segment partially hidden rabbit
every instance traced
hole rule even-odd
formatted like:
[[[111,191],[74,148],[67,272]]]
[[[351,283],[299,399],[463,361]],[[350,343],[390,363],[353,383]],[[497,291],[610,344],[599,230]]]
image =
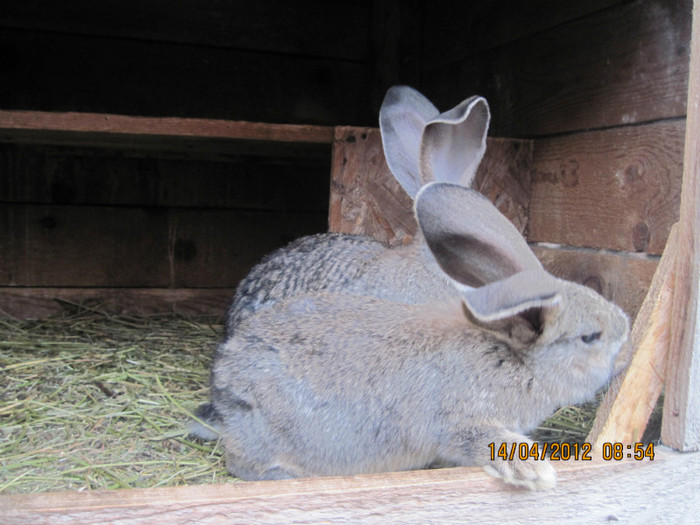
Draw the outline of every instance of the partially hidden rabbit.
[[[437,462],[458,465],[478,465],[509,483],[535,489],[548,489],[556,484],[556,473],[547,460],[491,457],[494,449],[533,443],[524,435],[560,406],[589,400],[621,366],[616,357],[628,334],[628,319],[622,310],[587,287],[553,277],[544,270],[517,230],[486,198],[462,185],[432,182],[418,193],[414,211],[430,252],[456,291],[455,296],[420,304],[404,304],[366,296],[322,292],[297,295],[277,303],[242,321],[230,338],[219,348],[212,369],[212,403],[221,418],[221,435],[228,471],[246,480],[363,473],[421,468]]]
[[[321,291],[370,296],[405,303],[417,303],[456,295],[455,290],[436,265],[419,231],[410,244],[390,248],[369,236],[334,233],[326,233],[302,237],[268,255],[239,283],[227,315],[226,338],[231,337],[241,322],[261,309],[291,296]],[[485,151],[490,113],[486,99],[476,96],[470,97],[448,111],[442,113],[420,93],[407,86],[394,86],[388,90],[381,106],[379,120],[384,153],[391,172],[410,197],[414,198],[421,186],[433,181],[451,182],[465,186],[470,185]],[[190,425],[190,434],[210,441],[218,437],[219,418],[211,404],[205,403],[198,408]]]

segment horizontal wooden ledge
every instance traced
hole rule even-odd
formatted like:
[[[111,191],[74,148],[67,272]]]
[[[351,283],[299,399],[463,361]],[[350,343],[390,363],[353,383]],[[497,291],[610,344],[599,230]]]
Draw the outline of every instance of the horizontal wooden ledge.
[[[605,523],[609,521],[630,522],[689,522],[700,510],[700,454],[683,454],[657,446],[655,461],[632,461],[553,462],[559,476],[558,488],[549,492],[532,492],[507,486],[476,468],[461,468],[376,474],[345,477],[287,480],[275,482],[234,482],[216,485],[86,492],[69,492],[0,496],[0,515],[4,524],[27,523],[161,523],[165,524],[225,522],[230,523],[346,523],[392,523],[463,522],[467,517],[470,522],[488,524],[508,522],[529,523]]]
[[[0,110],[0,132],[5,134],[20,130],[41,132],[45,131],[62,132],[105,133],[131,135],[148,135],[152,136],[216,138],[236,140],[256,140],[278,142],[323,143],[332,144],[334,128],[330,126],[324,126],[289,124],[276,124],[242,121],[229,121],[225,120],[169,117],[149,117],[71,112],[52,112],[9,110]]]
[[[306,158],[329,157],[334,131],[334,127],[297,124],[284,124],[173,117],[151,117],[69,112],[64,113],[14,110],[0,110],[0,142],[125,149],[137,151],[156,151],[171,152],[187,156],[219,157],[223,160],[232,155],[252,155]]]

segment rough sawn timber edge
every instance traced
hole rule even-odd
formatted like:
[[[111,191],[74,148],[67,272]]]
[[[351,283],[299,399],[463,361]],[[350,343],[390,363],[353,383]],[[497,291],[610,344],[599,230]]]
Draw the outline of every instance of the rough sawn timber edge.
[[[271,482],[243,482],[204,486],[84,492],[0,496],[0,519],[4,524],[117,523],[181,524],[190,523],[381,523],[476,522],[488,525],[508,522],[529,523],[601,523],[612,520],[620,523],[639,522],[689,523],[700,511],[700,454],[683,454],[658,446],[654,460],[590,461],[554,462],[560,481],[556,489],[549,492],[534,492],[509,487],[475,467],[401,472],[330,478],[297,479]]]

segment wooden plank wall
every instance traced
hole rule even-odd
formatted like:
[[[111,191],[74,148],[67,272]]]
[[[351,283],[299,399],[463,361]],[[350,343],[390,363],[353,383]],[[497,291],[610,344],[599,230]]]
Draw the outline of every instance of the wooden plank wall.
[[[424,13],[424,48],[421,84],[425,94],[445,107],[469,94],[480,93],[489,100],[493,113],[491,135],[530,138],[534,141],[533,170],[527,239],[540,245],[537,252],[550,269],[563,277],[586,282],[622,304],[640,304],[635,285],[648,285],[673,223],[678,220],[683,156],[692,0],[604,0],[582,3],[534,2],[463,3],[440,0]],[[598,249],[608,250],[591,256]]]
[[[137,0],[59,3],[30,0],[4,3],[0,13],[0,53],[2,57],[0,92],[1,109],[28,109],[50,111],[74,111],[152,116],[181,116],[258,121],[262,122],[375,125],[376,113],[369,107],[369,88],[372,75],[370,26],[371,2],[367,0],[334,0],[321,3],[311,0],[259,0],[252,2],[221,2],[217,0],[145,1]]]
[[[26,316],[47,315],[58,308],[49,299],[57,295],[73,300],[98,296],[112,309],[144,312],[162,305],[191,313],[223,313],[236,284],[262,255],[298,236],[327,230],[330,135],[321,148],[308,146],[305,141],[267,148],[264,135],[248,135],[244,143],[232,141],[226,122],[243,120],[266,123],[376,125],[377,108],[370,108],[371,81],[377,70],[372,58],[372,1],[259,0],[254,2],[221,2],[217,0],[72,2],[68,5],[31,0],[3,4],[0,14],[0,129],[0,167],[0,312]],[[9,110],[28,111],[27,121],[19,124]]]
[[[166,157],[157,151],[138,151],[26,144],[0,144],[0,287],[4,287],[1,309],[9,314],[27,317],[44,316],[60,308],[48,298],[56,295],[72,301],[100,296],[111,309],[133,311],[137,296],[152,310],[171,308],[193,314],[223,313],[237,283],[263,255],[299,236],[327,229],[329,144],[321,146],[326,155],[302,159],[254,157],[206,160],[199,153],[192,158],[170,152]],[[174,288],[180,290],[182,296],[173,295]],[[136,309],[145,314],[149,308],[142,307]],[[193,290],[202,292],[199,300]]]

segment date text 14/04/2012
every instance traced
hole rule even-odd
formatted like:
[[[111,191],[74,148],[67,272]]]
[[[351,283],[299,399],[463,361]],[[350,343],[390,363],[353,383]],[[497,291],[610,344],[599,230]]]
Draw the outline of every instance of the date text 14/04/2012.
[[[531,459],[536,460],[565,461],[574,460],[589,461],[593,459],[593,446],[589,443],[516,443],[490,443],[488,446],[490,450],[490,460],[498,458],[505,460],[526,460]],[[631,459],[639,461],[654,459],[654,443],[637,443],[629,444],[604,442],[601,448],[601,458],[606,461],[619,461],[625,459]]]

